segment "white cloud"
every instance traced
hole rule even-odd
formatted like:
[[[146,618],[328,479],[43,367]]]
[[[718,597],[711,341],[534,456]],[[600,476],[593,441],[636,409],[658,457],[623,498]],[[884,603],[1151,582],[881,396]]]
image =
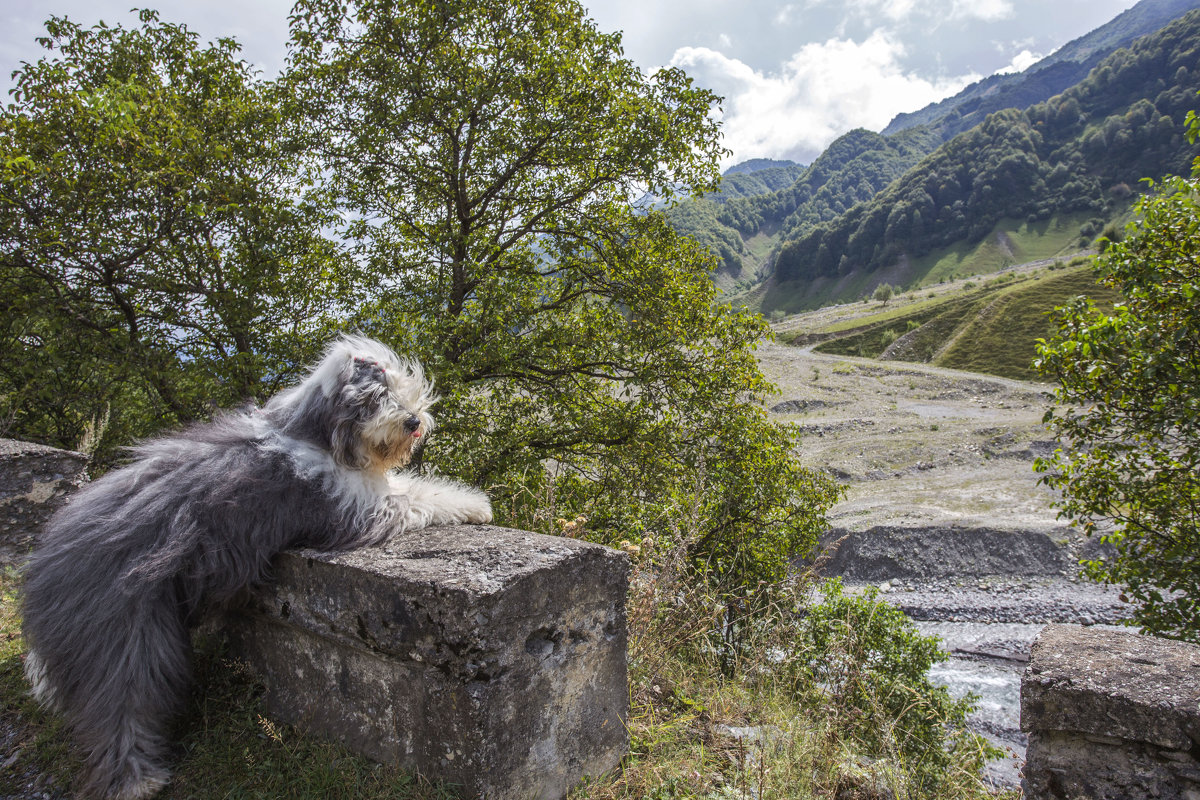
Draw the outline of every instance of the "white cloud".
[[[1012,18],[1015,12],[1012,0],[809,0],[809,8],[825,5],[839,6],[855,13],[873,24],[881,18],[893,23],[910,22],[921,19],[921,25],[928,25],[927,19],[937,22],[945,20],[976,20],[991,22]]]
[[[879,9],[888,20],[898,21],[907,18],[913,14],[918,4],[919,0],[881,0],[879,3]]]
[[[879,131],[899,112],[911,111],[952,94],[981,76],[972,74],[934,81],[903,70],[899,63],[905,48],[884,31],[877,31],[861,42],[838,38],[806,45],[790,57],[778,73],[765,73],[708,48],[685,47],[678,50],[671,63],[686,70],[700,84],[724,96],[723,121],[725,145],[733,151],[730,163],[756,157],[789,158],[809,162],[840,134],[857,126]]]
[[[972,19],[977,19],[990,22],[1011,18],[1015,12],[1011,0],[954,0],[951,11],[951,18]]]
[[[1014,73],[1022,72],[1029,67],[1041,60],[1044,56],[1040,54],[1035,54],[1028,49],[1024,49],[1014,56],[1010,64],[997,70],[997,74]]]

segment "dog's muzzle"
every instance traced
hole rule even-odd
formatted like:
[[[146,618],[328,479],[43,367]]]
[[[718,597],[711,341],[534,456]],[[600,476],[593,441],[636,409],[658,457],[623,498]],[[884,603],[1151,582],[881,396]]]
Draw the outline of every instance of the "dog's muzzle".
[[[410,416],[403,424],[405,432],[411,435],[420,436],[419,430],[421,423],[420,419],[415,416]]]

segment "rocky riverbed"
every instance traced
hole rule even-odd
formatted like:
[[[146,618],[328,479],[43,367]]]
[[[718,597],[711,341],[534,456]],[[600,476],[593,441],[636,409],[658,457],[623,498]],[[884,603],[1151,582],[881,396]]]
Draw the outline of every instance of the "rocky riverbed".
[[[1089,583],[1078,576],[1078,560],[1105,556],[1104,549],[1058,519],[1051,491],[1039,485],[1033,461],[1056,448],[1041,420],[1051,400],[1051,386],[905,363],[827,356],[802,348],[768,343],[758,353],[764,370],[780,389],[767,403],[777,419],[797,425],[803,433],[802,459],[812,467],[827,470],[845,483],[848,495],[829,514],[831,528],[824,540],[823,572],[842,576],[851,587],[876,585],[926,633],[939,636],[951,658],[934,669],[932,676],[958,695],[971,691],[981,697],[971,725],[1010,752],[1009,758],[992,766],[991,776],[998,785],[1017,785],[1026,739],[1019,729],[1019,686],[1032,642],[1045,623],[1116,624],[1127,614],[1118,589]]]

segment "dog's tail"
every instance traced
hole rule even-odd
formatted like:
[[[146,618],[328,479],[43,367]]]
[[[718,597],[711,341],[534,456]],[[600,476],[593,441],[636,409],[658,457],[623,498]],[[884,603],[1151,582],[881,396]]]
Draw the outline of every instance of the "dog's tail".
[[[169,721],[182,706],[190,680],[190,638],[180,614],[171,603],[153,597],[136,609],[126,606],[121,613],[106,615],[110,628],[44,631],[33,639],[33,650],[25,665],[37,697],[65,714],[85,757],[87,768],[82,795],[120,800],[140,800],[156,794],[168,780]]]

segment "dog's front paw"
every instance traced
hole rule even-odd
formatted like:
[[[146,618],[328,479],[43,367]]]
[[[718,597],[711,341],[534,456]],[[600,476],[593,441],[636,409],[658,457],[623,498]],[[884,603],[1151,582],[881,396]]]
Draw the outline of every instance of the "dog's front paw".
[[[480,493],[477,497],[473,497],[470,502],[466,503],[463,508],[463,521],[470,524],[479,524],[490,523],[493,519],[493,513],[490,501],[486,495]]]

